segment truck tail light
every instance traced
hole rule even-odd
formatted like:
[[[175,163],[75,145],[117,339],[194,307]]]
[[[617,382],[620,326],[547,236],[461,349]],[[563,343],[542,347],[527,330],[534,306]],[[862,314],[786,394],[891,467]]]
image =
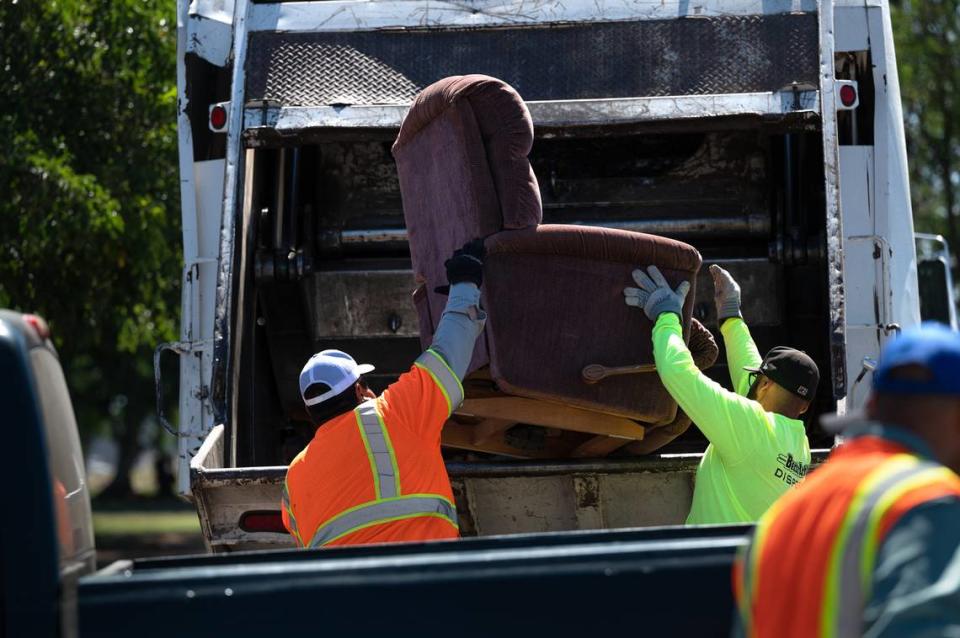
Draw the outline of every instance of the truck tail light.
[[[850,85],[845,85],[840,88],[840,96],[841,102],[844,106],[851,107],[857,100],[857,96],[856,89]]]
[[[209,113],[209,126],[212,132],[223,132],[226,128],[228,121],[228,114],[227,103],[218,103],[210,106]]]
[[[51,335],[49,327],[46,321],[38,315],[32,314],[24,314],[23,317],[24,322],[31,326],[41,340],[45,340],[49,339]]]
[[[837,109],[842,110],[850,110],[856,108],[859,103],[858,87],[856,81],[844,80],[836,80]]]
[[[243,531],[250,532],[260,532],[286,534],[288,533],[283,523],[280,511],[249,511],[243,513],[240,518],[239,526]]]

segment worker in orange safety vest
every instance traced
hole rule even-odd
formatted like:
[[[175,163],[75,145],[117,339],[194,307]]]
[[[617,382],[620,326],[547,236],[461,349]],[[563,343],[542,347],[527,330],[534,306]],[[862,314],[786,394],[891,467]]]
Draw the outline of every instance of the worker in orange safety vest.
[[[337,350],[325,350],[312,356],[300,373],[300,391],[317,429],[313,439],[289,466],[283,490],[282,521],[300,548],[458,538],[457,516],[450,483],[441,454],[441,430],[447,419],[463,400],[462,381],[486,316],[479,307],[484,251],[482,240],[474,240],[455,252],[445,264],[449,283],[448,301],[436,329],[432,345],[416,361],[413,366],[377,398],[361,377],[374,369],[371,365],[359,365],[347,354]]]
[[[886,347],[873,377],[873,391],[867,402],[866,415],[833,420],[842,427],[846,440],[802,484],[779,499],[758,522],[750,546],[739,556],[734,569],[734,588],[740,614],[735,634],[761,637],[960,636],[960,477],[955,473],[960,470],[960,336],[942,326],[926,324],[905,332]]]

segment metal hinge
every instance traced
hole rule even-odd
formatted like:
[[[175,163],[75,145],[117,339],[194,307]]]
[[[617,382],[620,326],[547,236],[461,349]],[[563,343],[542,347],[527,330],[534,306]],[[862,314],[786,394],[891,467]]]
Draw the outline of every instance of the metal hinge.
[[[155,386],[157,407],[157,416],[160,423],[165,430],[176,437],[185,437],[194,436],[194,434],[181,434],[178,427],[174,427],[165,416],[163,406],[163,391],[162,376],[160,366],[161,355],[165,351],[173,352],[179,356],[209,350],[213,340],[202,340],[204,341],[180,342],[168,342],[159,344],[155,350],[154,357]],[[201,384],[199,389],[193,395],[202,401],[207,399],[210,394],[209,387]]]

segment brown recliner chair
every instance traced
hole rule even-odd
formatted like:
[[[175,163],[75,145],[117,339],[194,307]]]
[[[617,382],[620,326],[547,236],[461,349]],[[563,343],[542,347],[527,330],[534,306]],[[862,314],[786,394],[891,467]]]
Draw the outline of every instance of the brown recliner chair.
[[[520,96],[503,81],[480,75],[449,77],[428,87],[417,97],[404,120],[393,150],[397,164],[414,272],[419,286],[415,294],[422,342],[429,344],[447,299],[433,290],[445,282],[444,260],[459,246],[476,237],[487,238],[483,303],[489,317],[470,364],[461,418],[445,427],[444,443],[460,447],[511,454],[504,432],[519,422],[581,433],[575,437],[528,448],[514,443],[515,456],[599,456],[633,441],[642,441],[648,429],[667,426],[677,429],[677,407],[653,370],[652,323],[638,310],[624,305],[622,289],[631,284],[631,271],[639,265],[656,264],[673,286],[686,279],[693,286],[702,259],[695,248],[671,239],[615,229],[565,225],[540,225],[542,214],[538,184],[527,157],[533,142],[532,120]],[[694,300],[691,292],[683,309],[684,336],[696,333],[694,356],[701,367],[712,365],[718,350],[709,332],[690,318]],[[615,374],[597,381],[585,377],[585,368],[597,364],[608,367],[639,366],[632,374]]]

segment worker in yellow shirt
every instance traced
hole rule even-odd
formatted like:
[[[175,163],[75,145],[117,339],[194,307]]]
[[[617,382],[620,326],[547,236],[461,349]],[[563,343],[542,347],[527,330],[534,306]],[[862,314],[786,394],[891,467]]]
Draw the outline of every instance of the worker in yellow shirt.
[[[690,283],[682,282],[674,291],[656,266],[632,272],[638,287],[624,288],[626,304],[641,308],[655,325],[652,333],[656,368],[665,388],[711,442],[697,470],[692,508],[686,524],[724,524],[756,521],[776,499],[804,477],[810,464],[809,444],[801,417],[807,411],[820,379],[816,363],[802,351],[776,346],[762,360],[740,312],[740,287],[728,272],[718,266],[711,265],[718,319],[725,344],[734,392],[729,391],[699,371],[683,339],[680,314]]]

